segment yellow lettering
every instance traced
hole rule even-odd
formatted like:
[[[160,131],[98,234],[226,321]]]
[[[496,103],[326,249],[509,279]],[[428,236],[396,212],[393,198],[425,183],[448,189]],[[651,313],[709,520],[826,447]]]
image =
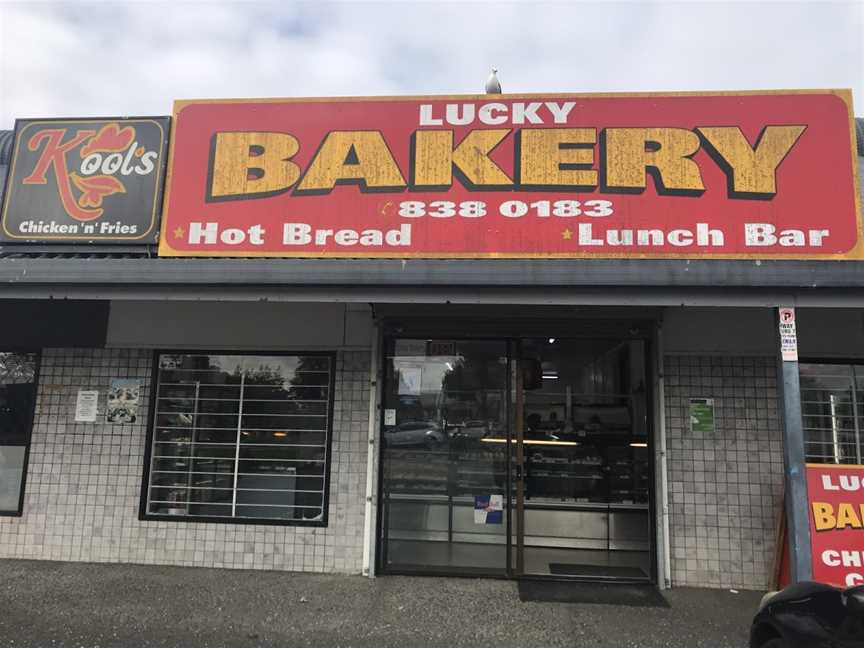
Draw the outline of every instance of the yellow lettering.
[[[776,193],[776,170],[806,128],[802,125],[765,127],[757,140],[755,147],[752,148],[739,127],[703,127],[697,129],[702,138],[705,149],[715,160],[727,176],[730,196],[740,198],[772,198]]]
[[[837,521],[834,515],[833,507],[830,503],[818,502],[812,502],[813,517],[817,531],[821,531],[833,529],[837,526]]]
[[[414,133],[412,189],[451,187],[454,166],[461,177],[462,182],[469,188],[504,188],[512,186],[513,182],[500,167],[488,157],[491,152],[510,133],[510,129],[485,129],[470,131],[457,146],[453,147],[454,133],[449,130],[419,130]]]
[[[597,171],[592,168],[594,157],[593,145],[596,141],[596,130],[592,128],[564,128],[560,129],[527,129],[520,131],[519,185],[523,187],[596,187],[598,180]]]
[[[210,173],[211,179],[208,198],[212,200],[226,199],[238,196],[250,197],[274,194],[285,190],[295,183],[300,175],[300,168],[290,160],[299,150],[298,140],[289,134],[273,132],[221,132],[216,134],[213,151],[210,160]]]
[[[848,503],[841,503],[838,505],[836,526],[837,529],[843,529],[848,526],[852,528],[860,529],[862,527],[862,523],[856,512],[854,507]]]
[[[646,171],[653,176],[658,194],[700,195],[704,190],[699,167],[691,158],[700,148],[699,136],[689,130],[678,128],[608,128],[603,131],[601,146],[605,151],[605,187],[613,191],[617,190],[641,192],[646,186]]]
[[[310,193],[325,194],[330,192],[336,184],[359,184],[362,190],[386,190],[397,191],[405,188],[406,184],[400,170],[387,145],[380,131],[333,131],[326,136],[318,152],[312,160],[295,193]]]

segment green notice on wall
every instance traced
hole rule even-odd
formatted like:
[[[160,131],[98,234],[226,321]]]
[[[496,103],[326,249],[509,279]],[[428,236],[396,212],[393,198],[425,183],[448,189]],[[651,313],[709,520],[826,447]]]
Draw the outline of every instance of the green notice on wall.
[[[690,427],[692,432],[697,433],[713,433],[715,429],[714,418],[714,399],[696,398],[691,398],[689,402]]]

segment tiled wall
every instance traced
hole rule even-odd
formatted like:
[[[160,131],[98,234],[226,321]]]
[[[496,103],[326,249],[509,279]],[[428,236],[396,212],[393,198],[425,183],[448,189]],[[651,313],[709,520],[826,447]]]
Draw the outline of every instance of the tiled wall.
[[[138,520],[152,357],[151,351],[47,349],[43,352],[23,518],[0,517],[0,557],[355,573],[361,572],[367,445],[369,351],[340,351],[337,358],[336,395],[328,528],[143,521]],[[673,585],[762,589],[768,584],[783,477],[783,462],[774,359],[766,357],[666,356],[665,371]],[[105,393],[112,378],[140,378],[143,387],[141,415],[135,424],[109,425],[104,420]],[[715,433],[691,433],[689,429],[688,398],[715,398]],[[75,400],[78,389],[100,390],[99,421],[92,424],[74,423]]]
[[[361,573],[367,444],[369,351],[345,351],[338,353],[335,397],[328,527],[323,528],[206,523],[139,521],[138,514],[146,437],[152,353],[138,350],[84,350],[46,349],[42,355],[23,518],[0,517],[0,557],[106,562],[121,562],[304,571]],[[104,422],[105,394],[112,378],[139,378],[143,386],[141,414],[135,424],[113,425]],[[75,397],[80,388],[100,391],[99,416],[97,423],[74,423]]]
[[[782,496],[784,475],[781,424],[778,408],[775,359],[768,357],[689,356],[667,356],[665,362],[666,412],[673,586],[691,586],[754,589],[763,589],[769,586],[778,517]],[[715,398],[715,433],[692,432],[689,423],[689,398]]]

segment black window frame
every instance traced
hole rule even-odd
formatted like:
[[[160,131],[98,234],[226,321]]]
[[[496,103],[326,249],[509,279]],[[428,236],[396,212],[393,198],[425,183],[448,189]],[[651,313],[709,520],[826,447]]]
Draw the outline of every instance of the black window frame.
[[[274,350],[188,349],[165,348],[154,350],[152,359],[148,411],[147,430],[138,519],[142,521],[166,521],[182,523],[207,523],[249,525],[312,527],[327,527],[329,520],[329,508],[335,403],[336,399],[335,389],[337,366],[337,353],[333,351]],[[159,359],[161,355],[202,355],[286,357],[327,357],[330,361],[330,372],[328,389],[329,397],[327,407],[328,424],[326,430],[327,437],[325,446],[324,479],[321,520],[295,520],[268,518],[245,518],[237,517],[172,515],[148,513],[148,492],[150,484],[151,461],[156,418],[157,392],[159,376]]]
[[[24,504],[28,472],[30,451],[32,444],[32,437],[39,394],[39,383],[42,353],[41,349],[23,348],[0,349],[0,353],[9,353],[32,354],[34,358],[34,370],[33,385],[34,393],[32,410],[30,413],[28,429],[26,435],[26,444],[2,444],[8,447],[25,447],[19,495],[18,506],[16,511],[0,509],[0,517],[22,517],[24,512]]]

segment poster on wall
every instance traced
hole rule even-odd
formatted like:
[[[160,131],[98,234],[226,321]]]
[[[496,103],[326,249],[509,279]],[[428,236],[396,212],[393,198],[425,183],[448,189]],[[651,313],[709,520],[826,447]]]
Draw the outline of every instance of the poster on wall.
[[[140,395],[140,381],[135,379],[112,379],[107,398],[106,419],[108,423],[119,424],[135,423],[137,419]]]
[[[159,251],[160,256],[460,258],[659,258],[864,259],[858,188],[858,163],[850,90],[806,90],[693,93],[316,98],[175,101],[170,162]]]
[[[810,511],[813,580],[841,587],[864,585],[864,465],[807,464],[807,480]]]
[[[11,243],[114,244],[154,244],[157,239],[168,138],[169,117],[129,119],[28,119],[16,121],[14,146],[0,218],[0,241]]]
[[[689,408],[690,428],[692,433],[713,433],[715,429],[715,411],[713,398],[691,398],[689,402]]]

